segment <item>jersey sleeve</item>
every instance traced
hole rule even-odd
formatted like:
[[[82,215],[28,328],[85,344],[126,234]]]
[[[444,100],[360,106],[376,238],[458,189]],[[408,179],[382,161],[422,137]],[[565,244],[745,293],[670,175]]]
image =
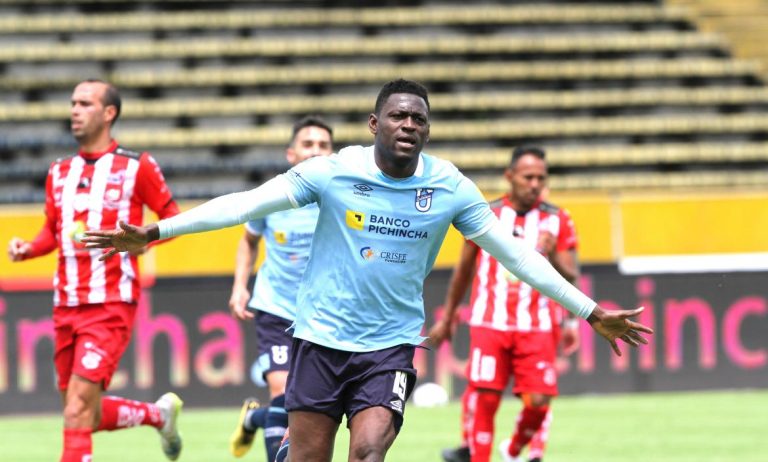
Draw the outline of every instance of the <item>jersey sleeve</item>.
[[[561,251],[578,250],[578,240],[573,220],[568,212],[564,209],[559,209],[559,217],[560,227],[556,247],[556,251]]]
[[[54,164],[50,166],[46,181],[45,219],[45,222],[39,233],[31,243],[31,250],[27,258],[33,258],[47,254],[56,249],[57,244],[56,235],[57,207],[56,209],[53,187],[53,176]]]
[[[473,182],[459,173],[460,177],[457,186],[455,194],[455,214],[452,224],[464,235],[466,239],[472,239],[487,232],[496,221],[496,217],[491,210],[489,205]]]
[[[149,153],[144,153],[140,156],[135,189],[141,200],[162,219],[178,214],[178,208],[173,200],[172,195],[167,185],[159,165]]]
[[[284,175],[290,186],[288,192],[290,200],[294,208],[299,208],[314,202],[319,202],[321,194],[325,189],[333,177],[336,155],[327,157],[323,156],[311,158],[304,161],[291,168]]]
[[[266,229],[266,218],[261,218],[257,219],[248,221],[245,225],[246,231],[255,236],[262,236]]]

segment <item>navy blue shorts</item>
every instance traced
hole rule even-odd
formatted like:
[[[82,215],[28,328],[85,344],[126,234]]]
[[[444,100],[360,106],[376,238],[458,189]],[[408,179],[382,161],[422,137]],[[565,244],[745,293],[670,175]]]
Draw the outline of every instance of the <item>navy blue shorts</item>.
[[[394,416],[395,430],[399,432],[403,422],[405,404],[413,389],[416,378],[416,371],[413,367],[414,345],[403,345],[371,352],[355,353],[328,348],[300,339],[294,339],[287,386],[285,407],[287,411],[306,411],[324,413],[340,423],[345,414],[348,423],[356,413],[371,407],[381,406],[391,410]]]
[[[258,350],[258,357],[251,369],[251,378],[257,385],[266,386],[264,375],[273,371],[288,371],[293,336],[286,330],[292,325],[291,321],[260,310],[255,310],[255,326]]]

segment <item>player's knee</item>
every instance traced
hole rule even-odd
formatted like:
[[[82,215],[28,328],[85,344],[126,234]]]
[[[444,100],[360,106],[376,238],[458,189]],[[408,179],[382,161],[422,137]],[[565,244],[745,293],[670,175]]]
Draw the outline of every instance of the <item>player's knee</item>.
[[[549,406],[551,402],[552,396],[538,393],[524,393],[521,397],[523,402],[526,407],[537,408],[545,408]]]
[[[78,395],[70,395],[67,398],[63,413],[65,428],[80,428],[93,427],[95,422],[96,414],[96,410],[91,407],[86,399]]]
[[[383,461],[387,450],[387,447],[380,441],[375,441],[371,440],[358,443],[350,450],[350,461],[359,462],[376,462]]]
[[[501,400],[501,393],[496,391],[482,390],[477,391],[477,407],[489,411],[495,412],[498,408],[500,404]]]

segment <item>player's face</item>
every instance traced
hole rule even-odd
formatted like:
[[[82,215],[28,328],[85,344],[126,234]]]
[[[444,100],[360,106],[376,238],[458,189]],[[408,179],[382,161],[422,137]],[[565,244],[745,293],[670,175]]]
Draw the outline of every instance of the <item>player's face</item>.
[[[379,155],[383,156],[385,163],[401,168],[405,168],[410,165],[414,166],[423,147],[429,138],[429,113],[426,102],[419,96],[406,93],[391,94],[383,105],[379,114],[370,114],[369,119],[369,129],[375,136],[375,146]]]
[[[545,161],[533,155],[524,155],[519,159],[513,168],[508,168],[505,172],[505,176],[511,186],[512,201],[518,204],[525,209],[530,209],[540,197],[546,186],[547,176],[547,166]]]
[[[293,166],[309,158],[317,156],[326,156],[332,154],[332,142],[330,133],[323,128],[316,126],[307,126],[298,131],[293,141],[286,151],[286,158]]]
[[[82,143],[96,138],[106,130],[108,130],[115,114],[114,106],[105,107],[102,101],[107,86],[100,82],[83,82],[76,87],[71,98],[71,131],[76,140]]]

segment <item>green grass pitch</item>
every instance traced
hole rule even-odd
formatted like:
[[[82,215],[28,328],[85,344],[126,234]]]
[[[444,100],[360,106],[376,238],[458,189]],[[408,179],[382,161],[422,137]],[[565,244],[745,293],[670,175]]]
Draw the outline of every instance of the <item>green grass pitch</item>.
[[[670,393],[594,396],[562,397],[556,401],[554,419],[546,462],[619,462],[767,462],[768,455],[768,390],[746,391]],[[408,406],[405,426],[387,457],[389,462],[439,462],[439,449],[457,444],[459,433],[459,405],[454,403],[444,407],[427,409]],[[234,459],[227,451],[228,438],[238,414],[238,408],[218,409],[185,409],[180,420],[185,446],[179,461],[196,462],[243,460],[258,462],[265,460],[260,439],[243,459]],[[13,416],[0,418],[0,460],[16,462],[58,460],[61,440],[61,420],[57,415]],[[156,432],[148,427],[96,434],[94,438],[94,462],[164,461]],[[520,404],[512,399],[504,402],[497,418],[497,443],[509,434]],[[347,431],[342,426],[337,441],[334,462],[346,461]]]

